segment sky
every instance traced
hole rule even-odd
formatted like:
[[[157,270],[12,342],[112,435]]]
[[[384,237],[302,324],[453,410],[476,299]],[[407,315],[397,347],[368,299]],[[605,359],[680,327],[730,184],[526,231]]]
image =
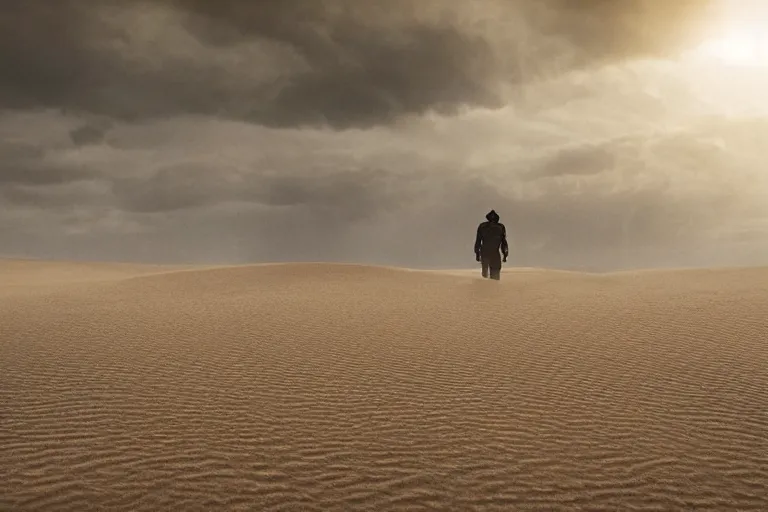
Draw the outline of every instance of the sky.
[[[510,265],[606,271],[633,268],[768,264],[768,171],[764,159],[768,128],[768,3],[754,0],[418,0],[216,0],[4,0],[0,22],[0,257],[217,264],[292,261],[331,261],[431,268],[472,267],[475,229],[490,209],[498,211],[510,237]]]

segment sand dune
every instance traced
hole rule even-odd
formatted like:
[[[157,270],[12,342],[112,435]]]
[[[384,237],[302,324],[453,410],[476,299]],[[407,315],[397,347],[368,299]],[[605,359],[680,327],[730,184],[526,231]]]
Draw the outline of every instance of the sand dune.
[[[317,510],[768,510],[768,268],[633,272],[599,275],[539,270],[505,270],[502,282],[483,281],[473,272],[433,272],[346,265],[298,264],[195,269],[113,265],[0,261],[0,511]]]

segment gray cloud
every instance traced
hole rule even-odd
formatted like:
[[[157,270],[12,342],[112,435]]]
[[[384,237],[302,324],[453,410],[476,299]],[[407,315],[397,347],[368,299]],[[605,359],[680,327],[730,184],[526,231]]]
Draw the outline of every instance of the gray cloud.
[[[29,143],[4,142],[0,141],[0,187],[7,184],[16,185],[54,185],[89,179],[93,176],[92,172],[82,167],[64,162],[48,160],[45,148]]]
[[[595,146],[585,145],[584,146],[568,147],[557,151],[555,155],[548,157],[543,164],[534,168],[529,174],[530,179],[538,179],[547,177],[570,176],[584,176],[598,174],[613,169],[616,164],[616,156],[611,152],[611,148],[606,145]]]
[[[120,209],[130,213],[151,213],[156,214],[214,206],[230,203],[244,203],[276,209],[302,209],[335,225],[370,217],[394,206],[397,201],[403,201],[415,192],[405,184],[411,184],[414,176],[404,179],[400,178],[397,186],[393,191],[394,175],[381,169],[333,170],[307,170],[299,174],[278,173],[222,167],[217,168],[194,162],[185,162],[161,167],[144,176],[114,177],[111,188]]]
[[[0,78],[0,93],[6,107],[59,107],[130,120],[162,117],[182,113],[224,116],[270,126],[328,125],[339,128],[390,123],[404,115],[434,112],[453,115],[463,106],[502,107],[506,102],[505,90],[514,85],[571,69],[639,56],[665,54],[681,44],[704,17],[712,1],[686,0],[666,4],[650,0],[568,2],[563,0],[510,1],[485,0],[471,7],[467,2],[409,2],[394,0],[383,4],[367,5],[347,0],[302,1],[278,0],[204,2],[197,0],[151,0],[124,2],[10,0],[0,14],[0,59],[15,71]]]
[[[100,143],[104,140],[107,133],[110,127],[110,123],[106,122],[92,122],[81,125],[70,131],[70,137],[73,143],[77,146],[81,146]]]
[[[764,130],[766,125],[750,121],[725,127],[703,125],[695,131],[663,133],[653,137],[619,137],[596,143],[553,148],[541,159],[547,172],[508,174],[466,172],[461,163],[447,159],[434,166],[424,159],[430,143],[423,141],[424,152],[403,152],[385,167],[375,167],[380,158],[376,152],[355,162],[344,154],[347,144],[329,133],[302,148],[310,156],[325,148],[325,156],[313,165],[311,156],[296,162],[290,145],[260,154],[243,154],[244,160],[207,159],[208,146],[197,148],[190,131],[181,160],[171,145],[140,160],[138,149],[92,148],[76,157],[94,179],[59,183],[40,183],[5,189],[6,197],[14,199],[4,216],[13,215],[13,204],[24,208],[26,231],[17,226],[12,247],[35,247],[43,232],[58,256],[88,255],[95,258],[159,261],[265,261],[336,260],[424,266],[464,266],[470,254],[475,226],[490,208],[497,209],[509,227],[514,264],[597,269],[682,262],[718,251],[718,246],[728,240],[742,248],[729,257],[747,257],[754,248],[744,237],[759,236],[767,214],[758,193],[766,180],[757,181],[754,195],[745,184],[756,167],[743,167],[727,149],[745,133]],[[123,155],[143,170],[127,174],[102,168],[97,156],[108,162],[121,161]],[[357,142],[361,155],[366,141],[403,148],[396,139],[382,140],[384,133],[371,134]],[[49,154],[50,161],[73,161],[70,150]],[[603,163],[604,155],[612,155],[612,166],[591,166],[591,162]],[[117,127],[111,136],[117,140],[130,135]],[[594,168],[595,172],[571,173],[581,165]],[[757,149],[742,144],[738,149],[752,155]],[[178,125],[167,128],[184,141]],[[227,126],[213,125],[216,132],[227,131]]]
[[[117,200],[118,207],[128,212],[141,213],[159,213],[205,206],[217,200],[217,177],[215,171],[193,164],[177,164],[161,168],[152,173],[149,177],[136,176],[124,177],[115,177],[112,186],[112,190]]]

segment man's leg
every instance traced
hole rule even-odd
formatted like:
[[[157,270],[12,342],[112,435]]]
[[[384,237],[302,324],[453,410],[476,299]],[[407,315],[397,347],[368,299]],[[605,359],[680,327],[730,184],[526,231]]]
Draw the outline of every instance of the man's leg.
[[[488,278],[489,272],[489,261],[487,257],[482,257],[481,260],[481,269],[482,277],[484,278]]]
[[[488,264],[490,272],[490,278],[496,280],[500,280],[500,274],[502,263],[500,254],[497,251],[488,258]]]

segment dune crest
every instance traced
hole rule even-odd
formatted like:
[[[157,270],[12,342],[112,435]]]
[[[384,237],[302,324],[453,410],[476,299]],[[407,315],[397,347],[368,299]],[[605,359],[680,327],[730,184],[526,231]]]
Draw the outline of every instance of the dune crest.
[[[716,269],[634,272],[599,275],[505,268],[501,282],[482,281],[477,272],[412,270],[356,265],[286,264],[199,268],[0,261],[0,510],[442,510],[768,510],[768,269]]]

